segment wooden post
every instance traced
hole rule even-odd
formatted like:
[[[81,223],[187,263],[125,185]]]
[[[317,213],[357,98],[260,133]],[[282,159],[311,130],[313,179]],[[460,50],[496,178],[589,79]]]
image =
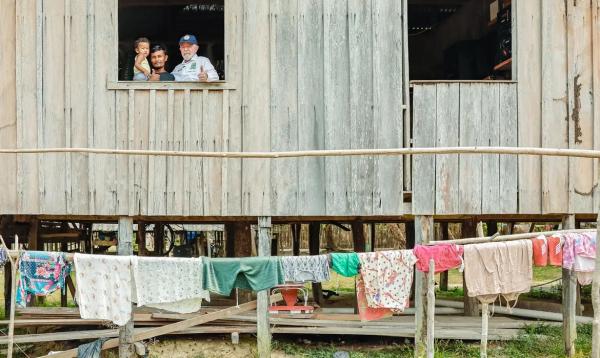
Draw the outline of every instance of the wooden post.
[[[470,297],[469,298],[463,272],[463,281],[464,303],[464,315],[466,316],[479,317],[479,307],[477,299]],[[473,237],[478,234],[477,229],[477,224],[474,220],[470,220],[462,223],[461,230],[461,237]]]
[[[376,250],[376,223],[371,223],[370,227],[371,231],[370,234],[370,239],[369,252],[375,252]]]
[[[427,347],[426,345],[427,353],[427,358],[434,358],[435,352],[434,321],[435,323],[435,262],[432,258],[429,263],[429,267],[427,293]]]
[[[138,247],[138,256],[147,256],[146,241],[146,227],[144,222],[142,221],[138,221],[137,226],[138,224],[137,236],[136,236]]]
[[[321,223],[310,223],[309,226],[309,255],[319,255],[320,251],[320,235]],[[321,306],[323,305],[322,284],[320,283],[312,283],[313,298],[316,303]]]
[[[448,291],[448,271],[445,271],[440,273],[440,291]],[[441,240],[444,241],[449,239],[448,223],[447,222],[443,222],[440,224],[441,228]]]
[[[133,219],[130,217],[120,217],[118,224],[118,242],[117,253],[121,256],[129,256],[133,255]],[[133,335],[134,337],[134,332],[133,309],[132,311],[132,315],[129,322],[119,329],[119,358],[127,358],[134,357],[135,352]]]
[[[480,357],[483,358],[487,358],[487,351],[488,331],[488,323],[489,311],[489,307],[488,303],[482,303],[482,328],[480,348]]]
[[[575,273],[572,270],[562,269],[562,280],[563,284],[562,297],[563,329],[564,342],[565,346],[565,355],[572,358],[575,354],[575,341],[577,336],[576,327],[576,322],[575,318],[576,314],[576,299],[577,281]],[[563,229],[575,229],[575,215],[568,215],[563,218]]]
[[[300,256],[301,229],[302,225],[298,223],[297,224],[293,224],[291,225],[292,235],[292,248],[293,256]]]
[[[30,222],[29,230],[27,240],[28,238],[28,244],[27,249],[31,251],[35,251],[40,249],[39,244],[39,221],[37,218],[33,218]]]
[[[13,354],[14,336],[14,325],[16,305],[15,299],[16,295],[16,275],[18,259],[14,259],[8,255],[8,258],[10,262],[11,275],[10,280],[11,288],[10,303],[9,330],[8,335],[9,343],[8,341],[7,356],[8,358],[12,358]],[[19,248],[19,242],[18,237],[19,236],[15,235],[15,248],[18,252]],[[0,239],[3,246],[8,250],[9,249],[1,235]],[[5,280],[9,279],[5,276]]]
[[[353,242],[354,246],[354,251],[357,252],[365,252],[366,248],[366,242],[364,232],[364,224],[361,222],[353,222],[351,225]]]
[[[427,276],[422,272],[415,270],[415,343],[414,356],[417,358],[425,357],[427,353],[426,348],[428,319],[426,310],[427,306],[427,289],[428,287]],[[434,227],[433,216],[415,216],[415,244],[425,244],[432,240],[434,236]]]
[[[592,338],[592,358],[600,358],[600,254],[596,255],[595,264],[595,269],[593,274],[592,293],[592,301],[594,316]],[[600,210],[597,219],[597,238],[600,237]],[[596,251],[600,253],[600,245],[597,239],[596,244]]]
[[[271,356],[271,339],[269,317],[269,294],[268,290],[264,290],[257,293],[257,334],[258,356],[261,358],[266,358]],[[271,250],[271,217],[259,217],[258,224],[258,256],[270,256]]]

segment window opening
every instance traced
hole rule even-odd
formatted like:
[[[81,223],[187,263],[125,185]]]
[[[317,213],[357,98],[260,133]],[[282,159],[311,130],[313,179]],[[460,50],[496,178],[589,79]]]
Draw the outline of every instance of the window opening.
[[[512,45],[511,0],[408,0],[408,28],[410,75],[410,80],[512,80]]]
[[[150,39],[150,50],[158,49],[157,45],[164,48],[168,54],[165,70],[171,73],[183,60],[179,47],[179,40],[185,35],[194,35],[198,44],[198,50],[197,55],[208,58],[214,67],[220,80],[225,80],[224,17],[224,0],[119,0],[119,69],[118,77],[120,81],[131,81],[134,76],[134,66],[136,53],[133,47],[136,39],[144,37]],[[149,55],[147,60],[152,70],[151,59]]]

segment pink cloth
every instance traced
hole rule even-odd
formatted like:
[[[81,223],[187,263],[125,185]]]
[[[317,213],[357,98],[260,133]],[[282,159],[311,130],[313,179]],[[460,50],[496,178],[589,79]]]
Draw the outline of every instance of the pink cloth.
[[[463,261],[462,259],[463,251],[463,247],[452,244],[445,244],[441,245],[429,246],[416,245],[413,251],[418,260],[415,267],[420,271],[425,272],[429,272],[429,261],[434,258],[435,268],[435,273],[444,272],[461,266]]]
[[[587,232],[585,233],[569,233],[562,236],[564,242],[563,247],[563,268],[575,271],[579,282],[582,285],[588,285],[592,283],[592,274],[595,268],[596,248],[596,232]]]

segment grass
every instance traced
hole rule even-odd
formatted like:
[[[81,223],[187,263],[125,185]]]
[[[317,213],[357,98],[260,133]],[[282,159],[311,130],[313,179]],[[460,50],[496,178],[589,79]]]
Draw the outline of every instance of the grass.
[[[413,357],[412,344],[393,342],[379,342],[370,344],[365,342],[349,344],[330,342],[326,342],[318,346],[314,344],[307,345],[299,343],[286,341],[274,341],[274,349],[295,357],[318,358],[328,358],[338,351],[344,351],[349,352],[351,358],[366,358]],[[564,357],[564,352],[561,327],[557,327],[541,325],[527,327],[517,340],[505,342],[489,342],[488,355],[494,357],[529,358]],[[473,357],[479,357],[479,342],[473,342],[437,340],[436,345],[436,357],[452,358]],[[576,342],[577,357],[589,357],[591,353],[591,341],[592,325],[580,325],[577,330],[578,336]]]

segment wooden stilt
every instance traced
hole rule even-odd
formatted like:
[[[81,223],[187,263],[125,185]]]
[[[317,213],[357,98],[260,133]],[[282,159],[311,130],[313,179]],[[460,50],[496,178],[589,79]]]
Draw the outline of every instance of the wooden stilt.
[[[321,223],[310,223],[309,226],[309,255],[320,255],[320,237]],[[322,284],[320,283],[312,283],[313,300],[319,305],[321,306],[323,305]]]
[[[117,246],[118,255],[125,256],[133,255],[133,219],[130,217],[120,217],[118,224],[118,248]],[[134,357],[135,353],[134,342],[133,335],[134,337],[134,332],[133,309],[132,312],[132,316],[129,322],[124,326],[119,329],[119,358],[127,358]]]
[[[600,255],[596,255],[595,268],[593,275],[592,292],[592,302],[594,315],[592,337],[592,358],[600,358]],[[600,211],[597,217],[597,238],[600,237]],[[596,244],[597,249],[596,251],[600,253],[600,245],[597,239]]]
[[[353,222],[351,225],[352,231],[352,235],[354,247],[354,251],[357,252],[365,252],[366,250],[366,242],[364,232],[364,224],[361,222]]]
[[[415,343],[414,356],[418,358],[425,357],[427,353],[426,347],[427,343],[428,319],[426,309],[428,305],[427,300],[428,285],[427,276],[422,272],[415,270]],[[415,216],[415,244],[423,244],[433,240],[434,230],[433,216]]]
[[[370,232],[370,244],[368,250],[370,252],[375,252],[376,246],[376,225],[375,223],[371,223],[370,226],[371,231]]]
[[[489,307],[488,303],[483,303],[482,306],[482,330],[481,334],[480,357],[483,358],[487,358],[487,352],[488,330],[488,323],[489,311]]]
[[[574,272],[563,268],[562,273],[563,280],[562,301],[563,325],[563,331],[565,350],[565,355],[572,358],[575,354],[576,326],[576,322],[575,318],[576,314],[576,300],[577,280]],[[569,215],[563,218],[563,229],[575,229],[575,215]]]
[[[297,224],[293,224],[291,225],[292,235],[292,246],[293,256],[299,256],[300,254],[300,245],[301,229],[302,225],[298,223]]]
[[[479,307],[478,302],[476,298],[469,297],[463,273],[464,310],[464,316],[470,316],[475,317],[479,316]],[[461,235],[464,239],[464,237],[472,237],[479,234],[477,229],[477,225],[475,221],[470,220],[463,223],[461,229]]]
[[[16,274],[17,268],[18,258],[14,259],[9,255],[11,274],[10,280],[11,284],[10,307],[9,326],[8,339],[7,358],[13,358],[14,334],[15,311],[16,309],[15,304],[16,288]],[[19,243],[18,236],[15,235],[15,248],[18,252],[19,248]],[[3,246],[8,250],[9,249],[1,235],[0,238]],[[7,278],[5,276],[5,281]]]
[[[440,291],[448,291],[448,271],[445,271],[440,273],[440,286],[439,284]],[[449,236],[448,227],[448,222],[444,222],[440,224],[441,226],[441,240],[444,241],[448,240]]]
[[[429,267],[427,293],[427,343],[426,347],[427,351],[427,358],[434,358],[435,352],[434,321],[435,323],[435,262],[432,258],[429,263]]]
[[[258,356],[261,358],[266,358],[271,356],[271,338],[269,318],[269,292],[265,290],[257,293],[257,334]],[[258,224],[258,252],[259,256],[270,256],[271,250],[271,217],[259,217]]]

